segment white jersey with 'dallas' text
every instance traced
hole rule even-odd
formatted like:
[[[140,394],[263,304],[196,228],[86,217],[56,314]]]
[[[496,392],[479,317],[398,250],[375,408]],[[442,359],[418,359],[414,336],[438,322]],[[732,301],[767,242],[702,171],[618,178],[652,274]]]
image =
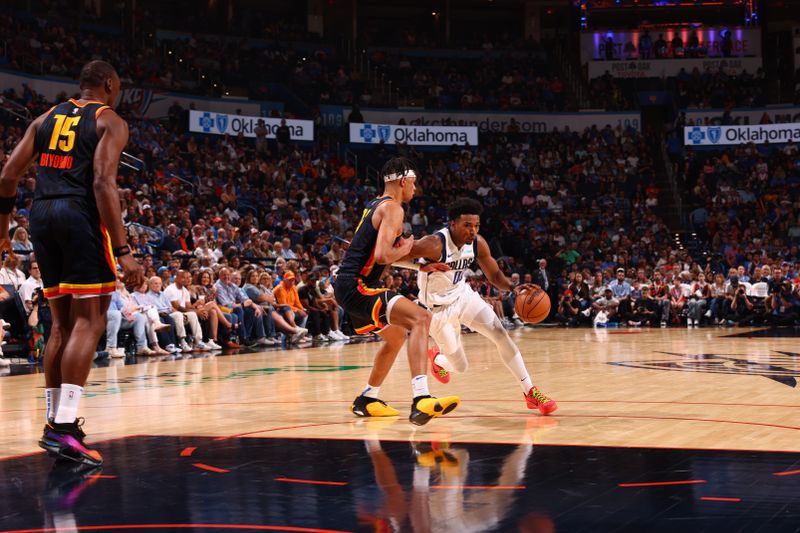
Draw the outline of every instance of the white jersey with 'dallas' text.
[[[475,255],[476,240],[459,248],[454,244],[448,228],[444,227],[435,233],[442,241],[443,252],[440,262],[444,263],[451,269],[446,272],[418,272],[419,298],[422,303],[429,307],[434,306],[449,305],[456,301],[463,290],[469,290],[465,278],[465,272],[475,260]]]

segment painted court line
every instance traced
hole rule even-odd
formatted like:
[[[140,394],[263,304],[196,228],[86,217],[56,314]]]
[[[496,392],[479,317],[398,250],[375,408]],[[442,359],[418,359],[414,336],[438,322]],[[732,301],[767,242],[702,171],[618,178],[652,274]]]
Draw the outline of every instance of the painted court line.
[[[773,473],[774,476],[784,476],[800,474],[800,470],[793,470],[789,471],[777,472]]]
[[[230,472],[230,470],[219,468],[201,463],[192,463],[194,467],[217,473],[226,473]]]
[[[617,486],[624,487],[641,487],[664,486],[678,485],[701,484],[705,484],[707,480],[686,480],[682,481],[653,482],[635,483],[622,483]]]
[[[148,530],[195,529],[251,530],[266,531],[283,531],[307,533],[347,533],[346,531],[304,527],[250,524],[211,524],[198,523],[194,524],[129,524],[105,525],[55,527],[0,531],[0,533],[41,533],[87,531],[122,530]]]
[[[349,485],[347,482],[328,481],[310,480],[292,478],[282,477],[273,478],[275,481],[306,484],[320,485],[343,486]]]
[[[184,449],[180,452],[180,456],[183,457],[188,457],[192,456],[192,455],[197,448],[195,447],[188,447]]]
[[[700,499],[704,501],[727,502],[741,502],[741,498],[719,497],[701,497]]]
[[[434,485],[429,488],[436,489],[453,489],[476,490],[524,490],[528,487],[524,486],[461,486],[457,485],[453,486],[447,485]]]

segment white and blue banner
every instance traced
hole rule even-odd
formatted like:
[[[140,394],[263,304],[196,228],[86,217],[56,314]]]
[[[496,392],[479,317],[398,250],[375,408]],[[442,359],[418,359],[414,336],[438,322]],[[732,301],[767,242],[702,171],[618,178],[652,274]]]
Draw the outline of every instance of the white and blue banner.
[[[791,141],[800,143],[800,123],[783,124],[744,125],[724,126],[688,126],[684,128],[685,146],[700,146],[735,145],[752,143],[759,144],[782,144]]]
[[[370,108],[361,108],[364,123],[397,124],[402,120],[408,125],[430,127],[449,126],[463,127],[474,126],[481,132],[506,132],[513,123],[520,133],[547,133],[556,130],[562,131],[566,128],[580,132],[593,126],[601,129],[606,126],[628,128],[640,131],[640,112],[574,112],[552,113],[524,112],[444,110],[427,110],[423,108],[380,109]],[[346,126],[351,107],[331,105],[321,105],[320,110],[323,128],[337,128]]]
[[[200,133],[237,136],[240,132],[246,137],[255,138],[254,130],[259,120],[263,120],[268,131],[267,138],[275,138],[275,133],[282,119],[254,116],[244,116],[231,114],[191,110],[189,121],[189,131]],[[290,130],[292,141],[314,141],[314,128],[313,121],[287,119],[286,123]]]
[[[398,142],[410,145],[443,146],[460,145],[478,146],[478,128],[474,126],[457,127],[453,126],[419,126],[360,123],[350,123],[350,142],[355,143],[378,144],[382,143],[389,144],[394,144]]]

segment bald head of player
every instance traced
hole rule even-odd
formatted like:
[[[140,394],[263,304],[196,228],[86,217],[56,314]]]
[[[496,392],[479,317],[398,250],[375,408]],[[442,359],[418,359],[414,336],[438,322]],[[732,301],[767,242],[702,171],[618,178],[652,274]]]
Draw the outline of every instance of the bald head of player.
[[[81,99],[94,100],[102,102],[113,107],[119,96],[121,88],[120,78],[112,65],[102,60],[93,60],[83,66],[80,73],[79,80],[79,84],[81,91]]]
[[[481,204],[477,201],[471,198],[466,198],[462,197],[457,199],[448,206],[449,231],[454,243],[459,247],[465,244],[471,244],[478,234],[480,227],[480,216],[483,209]]]
[[[389,196],[403,203],[408,203],[413,198],[416,188],[415,184],[418,174],[415,166],[408,158],[400,157],[394,157],[387,161],[382,168],[382,174],[384,182],[384,194]]]

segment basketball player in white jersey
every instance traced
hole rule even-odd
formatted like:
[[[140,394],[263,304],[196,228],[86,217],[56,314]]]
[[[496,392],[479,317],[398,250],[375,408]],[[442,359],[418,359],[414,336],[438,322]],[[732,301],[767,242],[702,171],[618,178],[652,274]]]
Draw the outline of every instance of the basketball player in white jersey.
[[[419,265],[410,261],[417,258],[430,262],[443,263],[449,267],[448,271],[418,271],[419,299],[432,313],[430,335],[438,346],[429,350],[433,375],[443,383],[449,382],[449,372],[462,373],[468,369],[468,362],[461,341],[461,324],[494,342],[504,363],[516,378],[522,390],[529,409],[537,409],[546,416],[557,409],[556,402],[543,394],[532,382],[519,351],[491,307],[466,283],[465,272],[473,262],[477,262],[489,282],[500,290],[509,291],[513,288],[509,279],[504,275],[491,255],[487,242],[479,235],[481,203],[469,198],[460,198],[450,205],[448,211],[448,226],[415,242],[408,257],[394,266],[419,270]],[[513,290],[531,289],[532,285],[519,285]]]

